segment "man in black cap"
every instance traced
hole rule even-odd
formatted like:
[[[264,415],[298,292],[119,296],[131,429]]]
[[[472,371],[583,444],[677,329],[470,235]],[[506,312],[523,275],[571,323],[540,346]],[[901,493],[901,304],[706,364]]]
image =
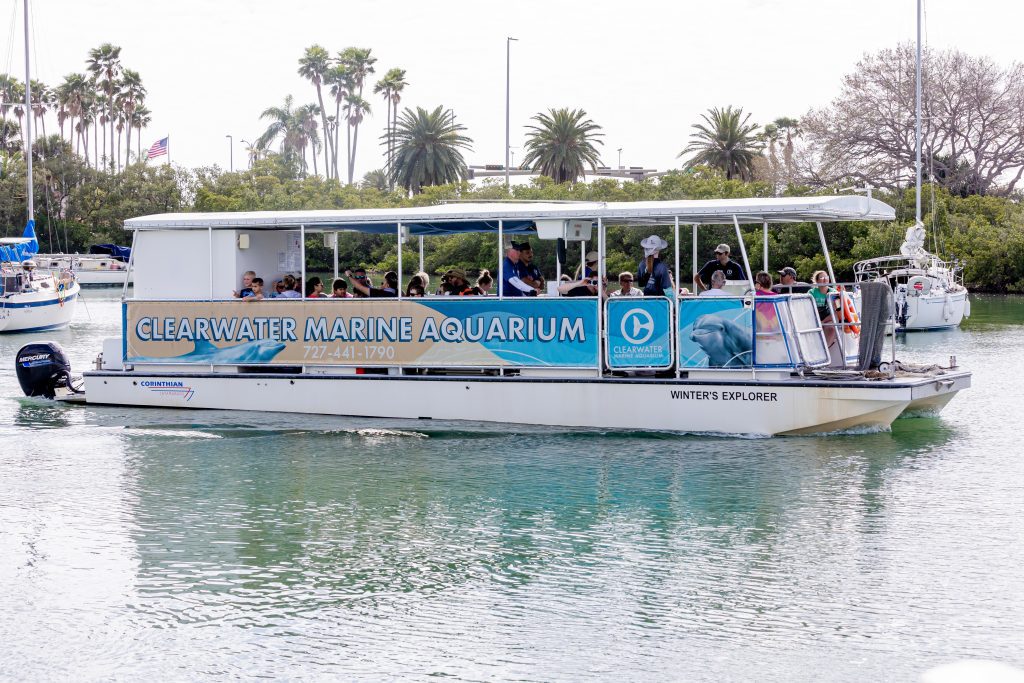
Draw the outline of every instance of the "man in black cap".
[[[544,279],[538,267],[533,263],[534,253],[531,246],[527,241],[512,244],[518,247],[520,258],[519,262],[520,274],[520,279],[525,283],[539,291],[543,291],[544,287]]]
[[[536,296],[540,293],[538,289],[526,283],[521,279],[522,265],[520,258],[521,254],[520,249],[521,243],[511,242],[502,265],[502,281],[500,285],[499,294],[506,297],[521,296]]]
[[[811,287],[808,283],[797,282],[797,271],[792,267],[788,266],[776,272],[780,275],[780,282],[771,288],[771,290],[782,293],[805,293],[809,291]]]
[[[746,280],[745,270],[740,264],[730,259],[730,248],[728,244],[722,243],[715,248],[715,258],[703,265],[693,279],[698,294],[702,291],[709,289],[712,273],[716,271],[724,272],[727,280]]]

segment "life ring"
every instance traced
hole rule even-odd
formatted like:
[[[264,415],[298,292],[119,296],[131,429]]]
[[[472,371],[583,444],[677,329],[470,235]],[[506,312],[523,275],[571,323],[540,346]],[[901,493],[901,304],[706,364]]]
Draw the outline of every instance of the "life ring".
[[[859,318],[851,296],[844,293],[840,293],[842,319],[844,324],[844,332],[856,335],[860,334]]]

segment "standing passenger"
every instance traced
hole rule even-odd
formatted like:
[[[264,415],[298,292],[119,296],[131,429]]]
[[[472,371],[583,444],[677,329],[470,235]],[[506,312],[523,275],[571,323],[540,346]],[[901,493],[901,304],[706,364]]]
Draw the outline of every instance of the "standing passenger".
[[[659,252],[668,247],[668,242],[656,235],[652,235],[641,241],[641,246],[644,250],[644,259],[640,261],[638,268],[637,281],[645,296],[665,296],[666,291],[673,292],[675,288],[668,267],[659,257]]]
[[[500,294],[506,297],[537,296],[539,291],[521,280],[520,253],[517,243],[513,242],[507,251],[503,263],[503,280],[501,284]]]
[[[730,248],[728,244],[722,243],[715,248],[715,259],[707,262],[694,277],[697,292],[709,289],[706,283],[711,281],[712,273],[716,271],[724,272],[727,280],[746,280],[746,272],[741,265],[730,259]]]

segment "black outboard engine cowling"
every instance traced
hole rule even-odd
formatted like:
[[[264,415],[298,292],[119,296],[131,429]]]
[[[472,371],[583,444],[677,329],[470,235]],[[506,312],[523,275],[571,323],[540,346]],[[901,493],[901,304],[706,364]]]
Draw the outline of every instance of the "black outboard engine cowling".
[[[41,396],[53,399],[56,394],[56,389],[69,387],[71,379],[70,374],[70,363],[62,347],[57,342],[42,342],[25,345],[19,350],[16,357],[16,374],[25,396]]]

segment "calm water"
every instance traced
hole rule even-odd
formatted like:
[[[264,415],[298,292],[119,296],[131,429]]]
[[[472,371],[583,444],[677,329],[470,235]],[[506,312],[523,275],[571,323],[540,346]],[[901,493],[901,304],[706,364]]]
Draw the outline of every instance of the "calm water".
[[[1024,666],[1024,466],[1019,429],[1024,368],[1017,359],[1024,342],[1024,300],[974,297],[974,316],[961,331],[912,335],[899,349],[900,358],[945,360],[951,352],[975,372],[974,387],[954,400],[941,417],[899,420],[891,433],[746,440],[411,422],[372,422],[338,418],[60,406],[19,397],[12,354],[29,336],[0,337],[0,641],[0,679],[359,678],[741,680],[912,680],[928,667],[962,658],[990,658]],[[87,368],[104,338],[119,332],[116,295],[87,293],[73,329],[45,335],[64,343],[78,372]]]

